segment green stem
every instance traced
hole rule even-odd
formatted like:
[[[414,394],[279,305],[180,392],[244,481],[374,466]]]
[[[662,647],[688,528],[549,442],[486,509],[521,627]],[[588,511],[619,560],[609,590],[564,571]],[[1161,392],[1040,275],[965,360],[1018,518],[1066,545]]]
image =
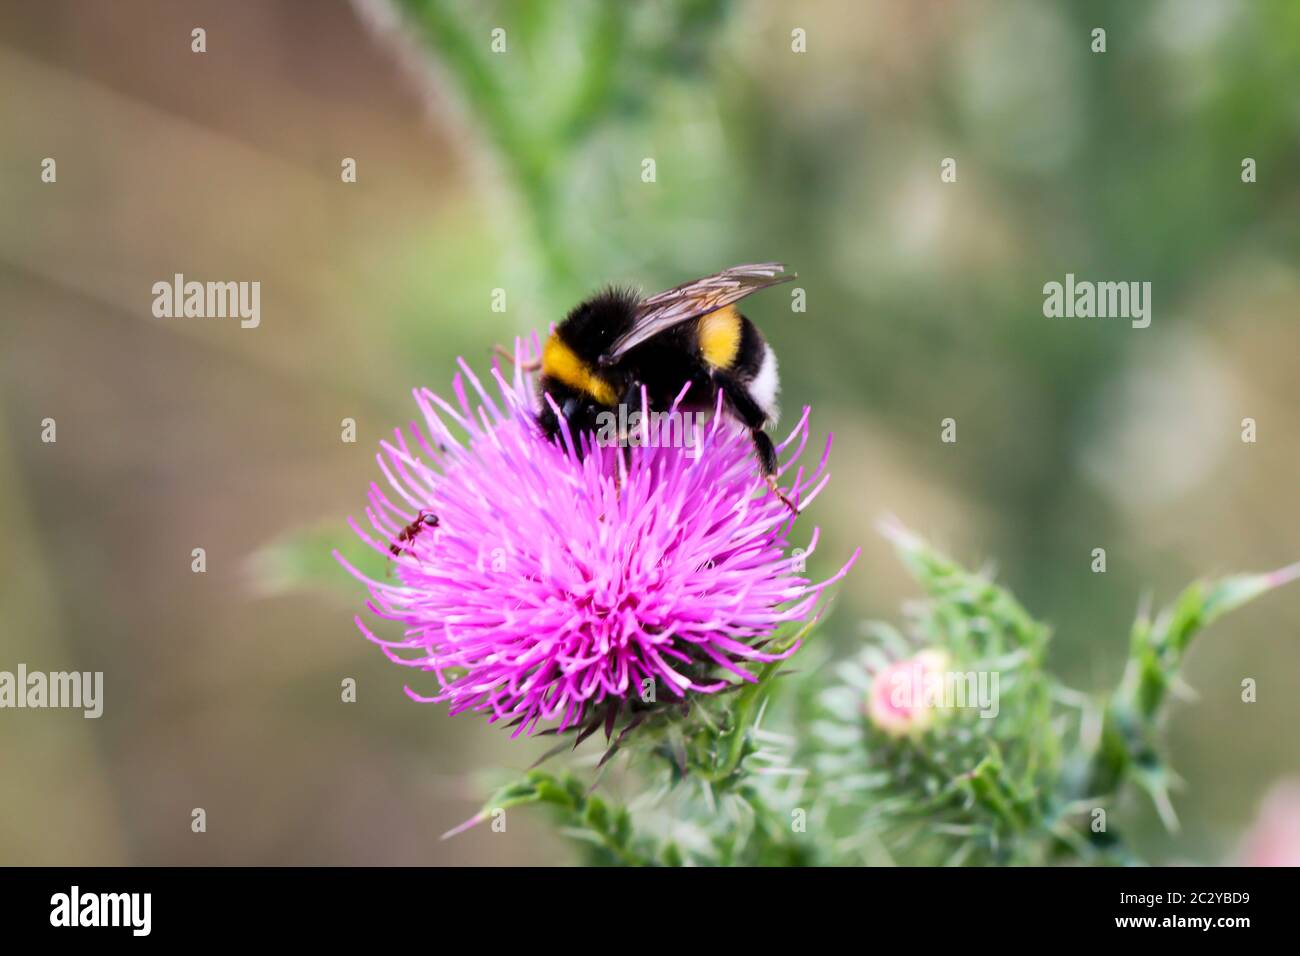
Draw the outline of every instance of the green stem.
[[[530,123],[513,108],[513,100],[500,82],[485,37],[476,38],[455,13],[439,0],[409,0],[404,4],[419,27],[421,35],[440,58],[445,68],[457,78],[462,94],[493,147],[528,220],[526,229],[532,241],[527,247],[538,259],[538,271],[546,285],[546,301],[551,304],[559,300],[559,292],[574,280],[575,271],[566,250],[563,225],[555,205],[557,156],[555,144],[542,134],[529,133]]]

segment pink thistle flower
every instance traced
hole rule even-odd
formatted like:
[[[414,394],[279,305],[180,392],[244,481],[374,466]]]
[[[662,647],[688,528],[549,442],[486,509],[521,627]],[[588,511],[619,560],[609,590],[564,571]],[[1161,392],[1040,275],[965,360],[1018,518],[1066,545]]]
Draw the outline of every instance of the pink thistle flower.
[[[452,384],[455,405],[422,388],[413,394],[424,419],[382,443],[377,459],[389,489],[372,482],[366,514],[374,534],[351,522],[354,531],[393,564],[397,580],[372,580],[334,554],[370,591],[369,611],[404,628],[399,640],[381,639],[358,616],[356,625],[396,663],[435,674],[439,689],[429,697],[405,688],[416,701],[449,703],[452,714],[473,710],[532,734],[544,720],[564,730],[602,716],[610,727],[620,708],[647,700],[649,688],[660,702],[716,692],[756,677],[743,665],[783,659],[799,646],[772,653],[763,649],[782,626],[813,615],[826,588],[846,574],[858,552],[830,579],[815,584],[797,573],[818,544],[818,528],[802,553],[786,554],[793,516],[760,479],[747,434],[719,413],[693,426],[695,447],[602,447],[590,437],[568,434],[551,444],[535,424],[533,377],[521,370],[539,351],[535,340],[516,344],[513,381],[494,367],[495,395],[488,391],[463,360]],[[811,474],[797,466],[788,497],[804,507],[825,487],[830,439]],[[780,447],[783,473],[795,465],[809,438],[808,408]]]
[[[920,652],[912,657],[886,666],[873,676],[869,694],[865,706],[866,713],[872,723],[892,737],[914,736],[922,733],[932,725],[937,717],[940,703],[932,691],[934,680],[940,679],[951,665],[950,657],[942,650],[931,649]]]
[[[1254,867],[1300,867],[1300,779],[1290,778],[1275,785],[1267,794],[1256,819],[1244,839],[1240,854],[1240,865]]]

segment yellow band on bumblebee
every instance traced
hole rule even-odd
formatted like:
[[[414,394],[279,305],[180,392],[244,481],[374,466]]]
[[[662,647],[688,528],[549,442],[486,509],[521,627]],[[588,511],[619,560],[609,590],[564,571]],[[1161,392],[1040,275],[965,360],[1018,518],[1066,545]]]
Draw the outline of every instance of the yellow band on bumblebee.
[[[618,397],[610,383],[600,376],[569,347],[553,333],[548,339],[543,349],[542,360],[542,374],[549,376],[576,390],[588,395],[601,405],[612,406],[617,404]]]
[[[708,314],[700,318],[698,329],[698,342],[704,360],[713,368],[727,369],[733,365],[740,350],[742,330],[741,318],[735,307],[729,305]]]

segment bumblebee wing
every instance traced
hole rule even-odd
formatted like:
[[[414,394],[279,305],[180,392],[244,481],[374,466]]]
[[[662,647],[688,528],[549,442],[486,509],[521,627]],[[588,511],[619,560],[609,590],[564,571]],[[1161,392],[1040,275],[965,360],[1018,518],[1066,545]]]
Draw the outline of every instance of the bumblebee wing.
[[[796,274],[786,272],[783,263],[768,262],[735,266],[713,275],[694,280],[648,298],[639,303],[632,328],[614,342],[603,362],[612,361],[636,346],[678,324],[727,306],[765,288],[794,279]]]

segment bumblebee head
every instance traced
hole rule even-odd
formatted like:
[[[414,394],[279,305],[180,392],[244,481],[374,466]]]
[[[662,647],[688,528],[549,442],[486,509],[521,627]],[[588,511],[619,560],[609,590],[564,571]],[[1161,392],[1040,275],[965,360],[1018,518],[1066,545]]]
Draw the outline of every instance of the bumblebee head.
[[[609,352],[614,342],[629,329],[634,320],[640,295],[633,289],[610,287],[585,300],[569,312],[564,324],[564,340],[582,360],[592,366],[600,365],[600,359]]]

